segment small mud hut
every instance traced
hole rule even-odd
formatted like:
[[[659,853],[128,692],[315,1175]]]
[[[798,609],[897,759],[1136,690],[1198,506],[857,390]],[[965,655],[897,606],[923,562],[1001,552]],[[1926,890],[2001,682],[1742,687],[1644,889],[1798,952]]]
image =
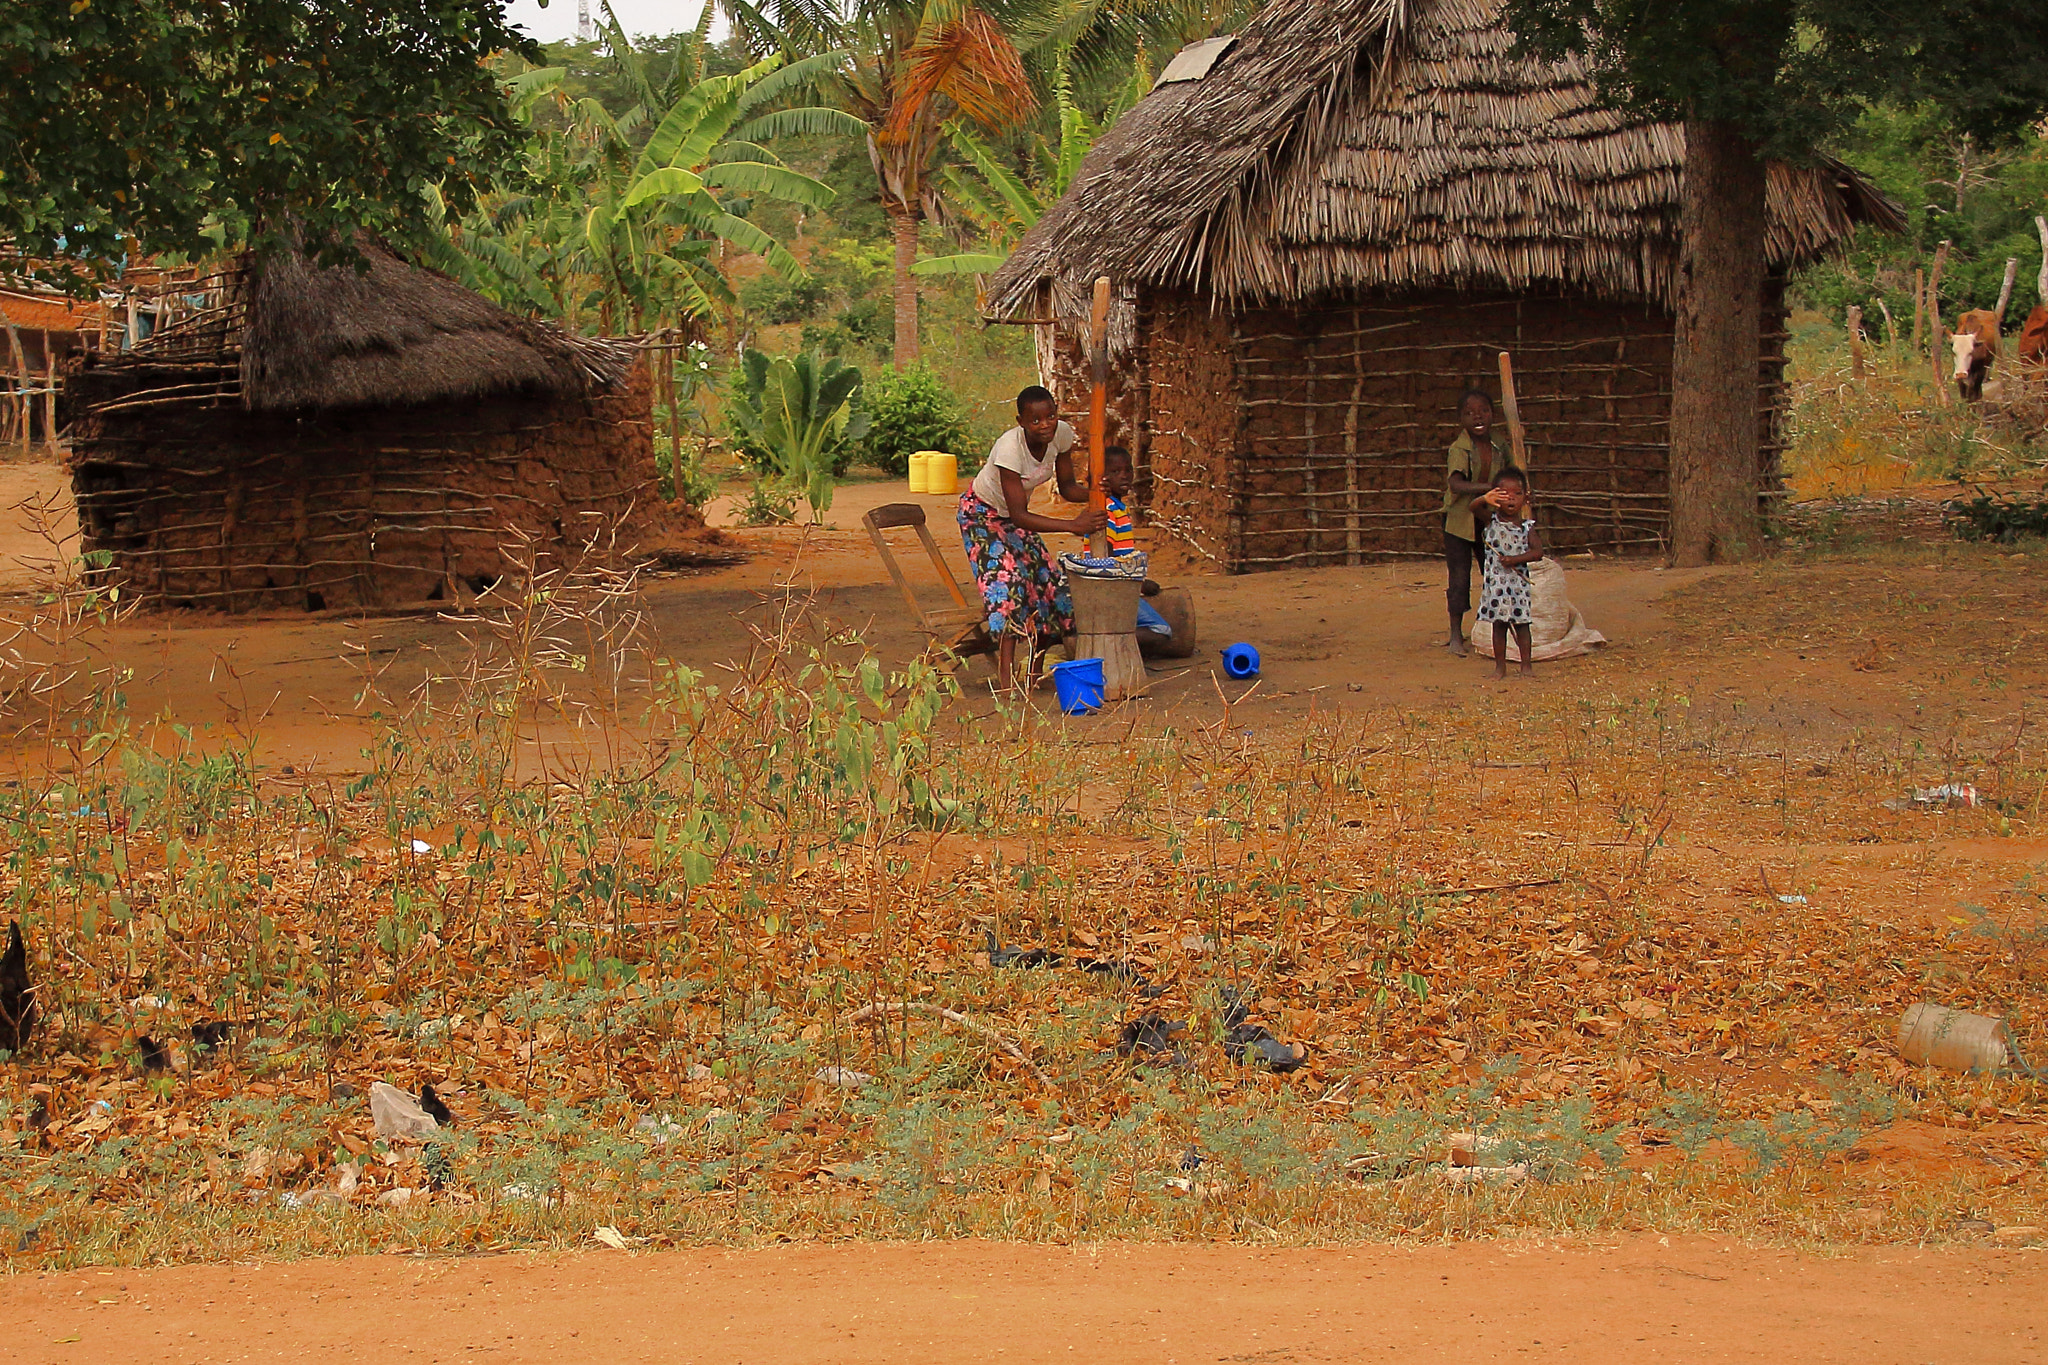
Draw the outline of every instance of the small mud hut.
[[[291,253],[241,263],[197,286],[209,302],[124,353],[78,356],[65,376],[71,474],[86,551],[110,554],[109,576],[146,604],[227,611],[368,609],[461,599],[489,588],[512,567],[505,549],[521,542],[565,558],[597,540],[608,557],[632,555],[702,523],[694,509],[665,505],[658,495],[648,370],[631,343],[581,338],[506,312],[448,279],[365,242],[366,268],[317,266]]]
[[[1114,282],[1112,433],[1136,453],[1142,498],[1159,544],[1235,572],[1438,552],[1443,461],[1459,391],[1477,381],[1495,392],[1498,351],[1512,354],[1547,544],[1567,550],[1658,546],[1667,531],[1668,424],[1685,129],[1602,109],[1584,64],[1517,58],[1497,0],[1274,0],[1235,37],[1195,45],[1094,147],[1066,194],[1030,231],[990,285],[991,312],[1039,324],[1040,368],[1071,407],[1087,387],[1077,332],[1096,276]],[[1765,418],[1759,489],[1776,487],[1785,272],[1841,243],[1859,223],[1900,224],[1898,211],[1844,166],[1770,169],[1769,287],[1758,351],[1758,404]]]

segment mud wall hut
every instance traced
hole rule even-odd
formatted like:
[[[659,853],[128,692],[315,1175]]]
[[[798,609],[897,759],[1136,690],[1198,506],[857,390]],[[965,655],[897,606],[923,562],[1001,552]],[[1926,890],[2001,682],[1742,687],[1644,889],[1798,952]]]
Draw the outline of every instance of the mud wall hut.
[[[366,245],[367,268],[316,266],[294,255],[242,262],[198,285],[208,303],[120,355],[83,354],[66,375],[71,474],[86,550],[110,555],[108,574],[146,604],[230,611],[360,609],[460,600],[486,590],[517,566],[507,549],[528,544],[541,555],[580,555],[591,542],[608,558],[643,552],[703,523],[693,508],[667,506],[658,495],[647,368],[631,344],[577,337],[504,311],[442,276]]]
[[[1274,0],[1235,37],[1196,45],[1174,59],[1151,93],[1099,140],[1063,198],[1037,223],[990,284],[992,312],[1037,323],[1045,378],[1074,405],[1086,388],[1077,328],[1096,276],[1113,280],[1111,436],[1135,449],[1142,502],[1158,544],[1236,572],[1439,552],[1443,457],[1459,392],[1475,381],[1496,392],[1497,352],[1512,354],[1546,542],[1564,550],[1659,547],[1668,526],[1668,434],[1685,129],[1601,108],[1584,64],[1517,57],[1497,0]],[[1758,401],[1765,437],[1756,478],[1761,496],[1777,487],[1785,274],[1870,222],[1898,227],[1899,211],[1844,166],[1770,168],[1769,279],[1758,349]]]

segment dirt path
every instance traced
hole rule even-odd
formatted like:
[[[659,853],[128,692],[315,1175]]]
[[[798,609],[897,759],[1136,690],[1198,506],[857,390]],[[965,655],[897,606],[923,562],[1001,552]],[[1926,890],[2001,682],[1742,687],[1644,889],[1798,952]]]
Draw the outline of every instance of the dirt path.
[[[1827,1258],[1647,1235],[1621,1244],[1494,1243],[1272,1250],[1190,1245],[1048,1247],[982,1243],[800,1247],[741,1253],[711,1251],[431,1260],[391,1257],[324,1262],[79,1272],[0,1281],[0,1360],[31,1362],[317,1359],[529,1362],[820,1362],[997,1361],[1234,1362],[1562,1360],[1585,1364],[1742,1360],[1989,1364],[2040,1359],[2048,1259],[2034,1252],[1891,1249]]]

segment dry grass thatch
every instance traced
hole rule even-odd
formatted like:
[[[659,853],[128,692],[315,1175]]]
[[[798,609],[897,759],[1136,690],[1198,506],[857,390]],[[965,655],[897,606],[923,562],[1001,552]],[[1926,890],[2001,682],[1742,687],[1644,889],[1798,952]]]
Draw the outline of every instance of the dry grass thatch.
[[[616,341],[570,336],[555,326],[510,314],[440,273],[409,264],[380,244],[361,241],[361,265],[318,266],[295,252],[239,261],[202,284],[207,303],[124,354],[100,358],[71,377],[78,408],[88,413],[118,403],[123,410],[186,401],[237,401],[247,411],[282,412],[406,406],[500,396],[579,398],[620,387],[631,364],[632,347]]]
[[[276,255],[254,265],[241,349],[241,376],[245,406],[258,411],[401,405],[511,393],[551,397],[581,397],[597,382],[617,383],[625,364],[553,327],[508,313],[441,274],[410,266],[382,248],[364,244],[365,269],[315,266],[299,255]]]
[[[1088,280],[1107,273],[1128,297],[1135,285],[1194,288],[1230,304],[1278,303],[1335,291],[1396,288],[1569,289],[1611,298],[1647,298],[1669,306],[1675,295],[1684,130],[1601,107],[1585,63],[1518,58],[1496,0],[1277,0],[1253,19],[1203,78],[1159,87],[1100,140],[1064,198],[1033,228],[997,276],[990,294],[995,311],[1012,314],[1032,307],[1041,284],[1052,283],[1056,313],[1081,313]],[[1770,259],[1781,267],[1813,258],[1865,221],[1897,225],[1898,210],[1842,165],[1770,168]]]

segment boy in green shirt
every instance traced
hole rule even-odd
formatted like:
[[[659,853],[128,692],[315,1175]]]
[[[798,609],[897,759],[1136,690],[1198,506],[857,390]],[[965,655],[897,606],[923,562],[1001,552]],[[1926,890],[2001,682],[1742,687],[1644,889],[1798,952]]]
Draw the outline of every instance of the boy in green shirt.
[[[1480,556],[1477,546],[1478,533],[1473,508],[1473,497],[1489,492],[1499,459],[1489,438],[1494,406],[1485,391],[1474,387],[1463,394],[1458,409],[1461,433],[1448,450],[1444,515],[1444,549],[1448,572],[1447,604],[1450,628],[1445,646],[1458,658],[1469,655],[1463,632],[1463,619],[1471,604],[1471,573]]]

